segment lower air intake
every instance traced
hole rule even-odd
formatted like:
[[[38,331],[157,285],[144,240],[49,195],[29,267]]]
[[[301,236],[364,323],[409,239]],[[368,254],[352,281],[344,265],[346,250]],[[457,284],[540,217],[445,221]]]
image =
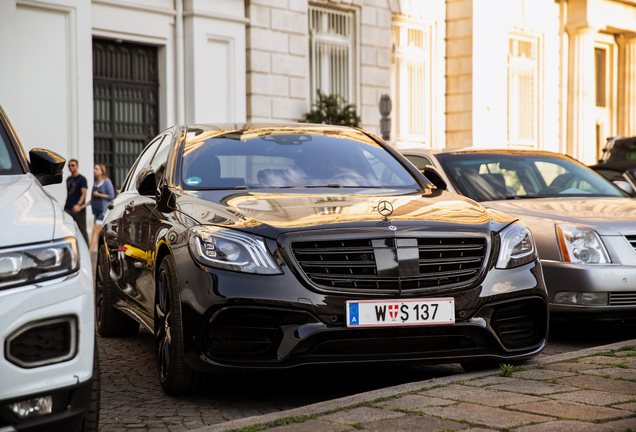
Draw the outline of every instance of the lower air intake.
[[[495,311],[492,320],[492,324],[503,345],[509,349],[525,347],[540,343],[546,331],[547,319],[546,303],[539,299],[529,300],[527,299],[521,302],[514,302],[501,304],[495,307]]]
[[[77,326],[75,318],[71,316],[29,323],[7,338],[5,350],[7,360],[23,368],[33,368],[69,360],[75,356],[77,348]]]

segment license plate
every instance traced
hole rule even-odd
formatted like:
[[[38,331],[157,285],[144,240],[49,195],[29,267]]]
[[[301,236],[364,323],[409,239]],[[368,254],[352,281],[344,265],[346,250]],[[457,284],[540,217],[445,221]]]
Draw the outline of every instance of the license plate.
[[[434,299],[385,300],[346,301],[347,322],[347,327],[405,326],[412,325],[447,324],[453,324],[455,320],[454,298],[438,298]]]

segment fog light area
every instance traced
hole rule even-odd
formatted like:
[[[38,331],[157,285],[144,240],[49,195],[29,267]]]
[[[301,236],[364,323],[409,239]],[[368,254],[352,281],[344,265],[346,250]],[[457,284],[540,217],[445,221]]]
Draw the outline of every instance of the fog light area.
[[[602,306],[608,304],[608,293],[604,292],[580,292],[562,291],[556,293],[553,299],[553,303],[560,304],[582,305],[595,306]]]
[[[53,396],[46,396],[8,404],[7,406],[10,410],[22,419],[29,418],[52,413],[53,407]]]

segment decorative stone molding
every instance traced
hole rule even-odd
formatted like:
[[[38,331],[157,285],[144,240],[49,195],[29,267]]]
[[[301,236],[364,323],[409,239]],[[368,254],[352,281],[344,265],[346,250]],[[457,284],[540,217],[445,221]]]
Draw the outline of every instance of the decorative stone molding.
[[[595,102],[595,82],[594,49],[596,29],[589,27],[579,27],[575,28],[567,27],[569,37],[568,80],[567,137],[567,153],[585,163],[594,163],[596,156],[596,138],[594,114]]]
[[[624,57],[623,66],[624,70],[623,74],[624,78],[623,109],[624,117],[623,134],[629,136],[636,135],[636,38],[631,38],[624,41],[623,49]]]

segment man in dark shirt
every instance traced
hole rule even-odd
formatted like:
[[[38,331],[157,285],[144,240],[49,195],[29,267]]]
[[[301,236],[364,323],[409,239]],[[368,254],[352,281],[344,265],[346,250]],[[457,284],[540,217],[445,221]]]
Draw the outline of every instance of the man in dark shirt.
[[[88,237],[86,227],[86,209],[81,207],[85,200],[87,192],[87,179],[79,173],[78,161],[75,159],[70,159],[68,165],[71,176],[66,179],[67,193],[67,197],[65,205],[65,211],[71,215],[77,224],[80,231],[88,245]]]

